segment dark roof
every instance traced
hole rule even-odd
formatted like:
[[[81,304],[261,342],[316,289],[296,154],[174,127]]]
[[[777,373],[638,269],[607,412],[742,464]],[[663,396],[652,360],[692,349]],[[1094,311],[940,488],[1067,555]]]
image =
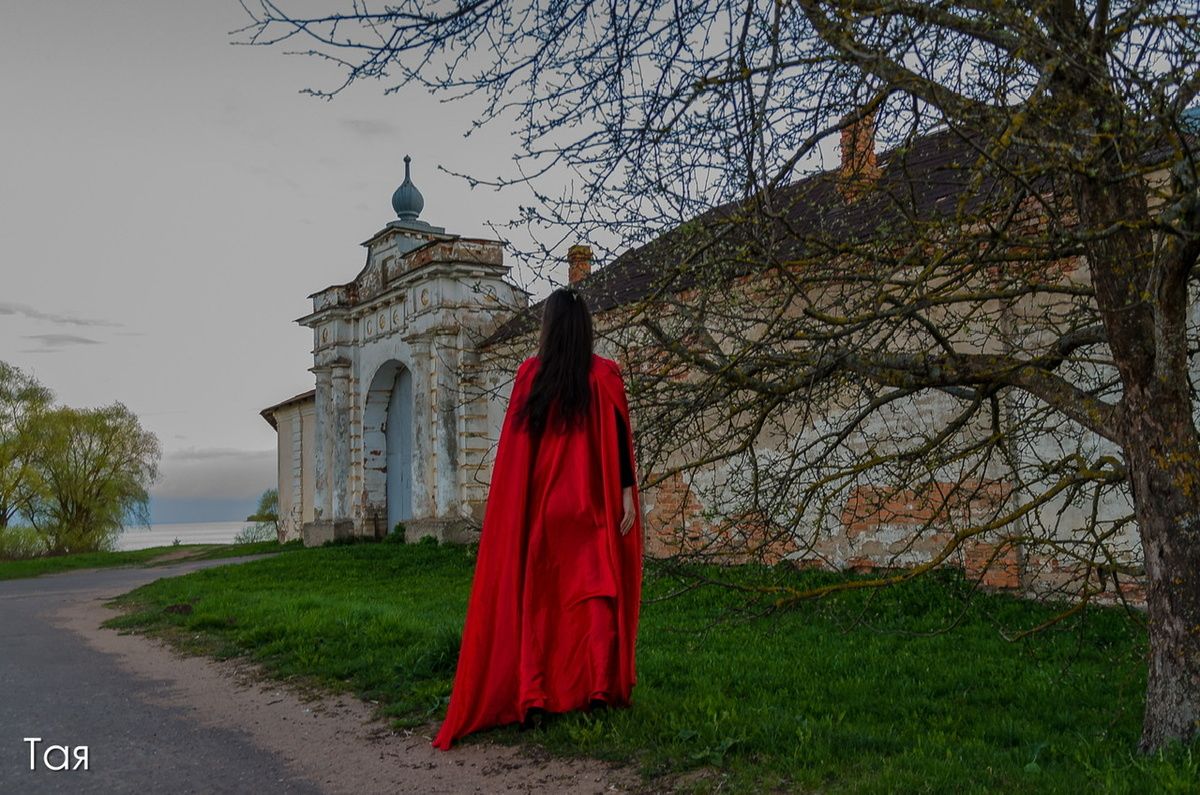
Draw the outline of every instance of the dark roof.
[[[750,212],[759,198],[744,199],[716,207],[638,247],[633,247],[573,285],[585,296],[592,311],[601,312],[649,298],[656,290],[678,292],[696,283],[701,269],[685,267],[691,263],[721,262],[723,267],[711,269],[717,279],[745,274],[762,261],[794,262],[837,253],[828,244],[909,240],[917,224],[969,222],[1014,197],[1013,188],[1018,184],[1052,192],[1055,157],[1047,159],[1038,140],[1011,143],[1000,155],[1003,167],[1019,173],[1021,179],[1001,178],[982,148],[995,137],[946,128],[915,138],[878,156],[879,175],[868,190],[849,202],[840,191],[838,169],[817,173],[774,190],[770,213]],[[544,300],[515,314],[480,344],[487,346],[536,330]],[[1179,142],[1165,132],[1166,139],[1146,146],[1138,155],[1139,167],[1149,170],[1165,166],[1179,156]],[[1181,118],[1182,138],[1190,149],[1200,148],[1200,107],[1186,109]]]
[[[298,394],[279,403],[273,405],[262,410],[260,414],[273,428],[277,427],[274,417],[274,413],[280,409],[293,404],[303,402],[311,399],[315,399],[315,389]]]
[[[915,220],[929,220],[953,216],[958,200],[971,181],[972,165],[979,155],[971,140],[954,131],[942,129],[878,155],[879,177],[856,200],[846,201],[838,187],[839,175],[836,169],[818,173],[776,189],[772,198],[775,218],[766,224],[767,213],[747,213],[752,204],[744,200],[714,208],[641,246],[627,250],[605,267],[599,268],[575,284],[593,312],[601,312],[644,299],[665,285],[668,276],[672,293],[693,284],[695,279],[676,267],[679,263],[713,255],[713,249],[769,251],[774,258],[794,259],[811,250],[815,240],[861,242],[891,231],[898,236]],[[486,347],[537,329],[542,301],[511,317],[481,344]],[[994,184],[985,181],[971,197],[967,211],[986,203]]]

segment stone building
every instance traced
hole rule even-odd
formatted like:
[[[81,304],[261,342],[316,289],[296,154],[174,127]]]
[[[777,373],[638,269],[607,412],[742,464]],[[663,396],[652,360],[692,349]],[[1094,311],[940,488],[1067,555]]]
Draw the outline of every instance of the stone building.
[[[955,421],[958,399],[936,390],[917,391],[846,425],[845,416],[859,410],[852,387],[826,402],[790,407],[788,433],[761,430],[750,446],[732,455],[718,440],[728,404],[684,430],[691,417],[678,413],[658,433],[657,465],[680,469],[643,492],[647,556],[682,554],[729,562],[789,560],[800,566],[858,570],[912,568],[940,558],[988,587],[1071,598],[1086,589],[1104,591],[1090,599],[1142,601],[1140,543],[1126,494],[1113,490],[1094,501],[1073,495],[1040,500],[1023,475],[1063,455],[1066,443],[1091,461],[1119,453],[1112,444],[1075,425],[1027,438],[968,478],[961,475],[966,466],[930,468],[911,481],[874,479],[874,471],[848,480],[822,511],[797,514],[798,494],[823,477],[822,462],[788,457],[832,429],[847,427],[841,451],[848,471],[899,445],[895,423],[924,424],[930,439]],[[724,295],[755,319],[779,311],[780,304],[755,300],[765,260],[754,256],[754,237],[771,238],[773,259],[804,263],[808,258],[797,235],[815,229],[825,239],[890,239],[890,197],[912,197],[908,210],[921,220],[937,217],[965,197],[987,194],[984,187],[969,194],[964,165],[976,159],[975,143],[947,130],[919,137],[904,147],[877,154],[871,120],[842,132],[840,165],[781,187],[772,197],[779,219],[717,241],[737,251],[726,259],[721,290],[691,291],[684,277],[670,288],[675,298],[665,299],[659,275],[703,248],[695,229],[723,228],[723,214],[738,216],[737,205],[719,206],[592,271],[582,269],[577,283],[596,315],[600,352],[620,361],[627,375],[647,373],[646,383],[689,379],[680,357],[663,356],[663,346],[624,318],[646,301],[660,317],[692,302],[718,304]],[[1006,313],[993,328],[963,325],[947,335],[958,350],[981,354],[1040,349],[1042,325],[1023,322],[1018,311]],[[497,357],[501,348],[529,349],[538,306],[509,319],[480,344],[489,357]],[[1040,423],[1030,397],[1011,390],[998,400],[1005,424]],[[1052,263],[1056,278],[1085,287],[1090,278],[1085,260],[1077,256]],[[1082,563],[1097,535],[1103,535],[1106,561],[1122,571],[1120,582]],[[749,479],[771,479],[775,471],[784,473],[772,486],[772,505],[763,511]],[[687,395],[656,389],[645,403],[687,402]],[[991,435],[990,427],[964,426],[964,447]],[[715,337],[729,337],[729,329],[710,324],[705,330]],[[703,317],[720,324],[724,304]],[[909,351],[903,340],[893,339],[894,350]],[[1004,514],[1018,519],[989,527]],[[1094,521],[1100,533],[1079,532]],[[1021,222],[1041,223],[1035,211]],[[704,408],[687,404],[693,418]],[[636,434],[639,418],[635,399],[633,421]],[[1193,304],[1193,322],[1200,325],[1200,313]],[[1037,506],[1022,514],[1017,503]],[[692,463],[701,458],[718,458],[702,465]]]
[[[312,330],[315,389],[262,411],[278,431],[281,537],[302,537],[307,546],[350,535],[380,537],[402,522],[410,539],[430,533],[448,541],[463,538],[478,510],[480,484],[468,482],[469,464],[487,455],[489,426],[498,410],[485,394],[471,390],[466,375],[478,369],[477,341],[529,300],[526,293],[506,280],[501,241],[461,237],[418,218],[425,202],[410,178],[410,158],[405,158],[405,179],[391,199],[397,217],[365,241],[366,264],[352,280],[312,293],[312,312],[296,321]]]
[[[281,540],[293,539],[304,524],[314,521],[315,471],[314,461],[315,415],[315,390],[309,390],[263,410],[260,415],[277,431],[277,461],[278,511]]]
[[[297,321],[313,331],[315,389],[262,411],[278,432],[281,536],[314,544],[344,536],[380,537],[402,522],[408,539],[430,534],[446,540],[467,540],[476,532],[483,513],[494,454],[515,362],[535,351],[538,304],[508,280],[500,241],[461,237],[419,219],[424,202],[410,179],[407,156],[405,179],[391,199],[396,217],[365,242],[366,264],[351,281],[313,293],[313,311]],[[932,558],[952,531],[928,525],[942,486],[935,482],[929,493],[888,493],[864,484],[845,494],[834,525],[821,528],[808,543],[776,545],[769,554],[807,564],[848,568],[913,565]],[[931,208],[957,198],[945,173],[958,153],[936,134],[915,141],[901,169],[893,169],[890,153],[875,155],[873,137],[859,129],[842,136],[842,165],[795,184],[806,200],[797,202],[793,225],[827,223],[829,208],[836,208],[841,223],[866,228],[880,220],[869,207],[855,203],[855,182],[844,179],[850,169],[883,180],[902,179],[921,194],[918,201]],[[672,478],[643,493],[648,555],[665,555],[703,545],[719,532],[751,537],[754,531],[713,520],[736,474],[727,464]],[[653,291],[656,262],[663,257],[663,238],[629,251],[592,273],[590,248],[575,245],[569,252],[569,280],[583,291],[597,317],[597,352],[623,362],[622,347],[605,335],[606,320]],[[1074,576],[1069,559],[1026,553],[1021,547],[984,536],[964,545],[950,562],[982,577],[984,585],[1032,592],[1051,589]],[[1006,496],[1002,473],[968,502],[952,508],[961,515],[994,509]],[[1140,557],[1135,528],[1129,526],[1114,541],[1135,567]],[[1063,527],[1071,524],[1076,508],[1055,504],[1044,508]],[[935,418],[952,409],[933,398],[914,409]],[[1115,515],[1128,510],[1127,503],[1101,506]],[[1136,601],[1137,582],[1122,586]],[[1070,277],[1087,278],[1084,267]]]

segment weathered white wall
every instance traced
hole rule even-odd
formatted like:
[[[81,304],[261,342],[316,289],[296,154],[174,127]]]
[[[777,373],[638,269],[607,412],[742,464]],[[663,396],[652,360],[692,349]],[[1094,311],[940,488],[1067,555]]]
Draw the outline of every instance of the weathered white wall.
[[[386,526],[386,441],[382,428],[391,376],[399,366],[410,373],[412,384],[411,481],[413,518],[408,527],[411,538],[430,532],[446,538],[464,532],[464,520],[475,518],[474,494],[463,461],[475,452],[487,403],[463,382],[478,341],[527,300],[525,294],[505,281],[501,242],[464,239],[435,229],[396,222],[367,242],[367,264],[352,283],[327,288],[313,296],[314,312],[298,321],[313,329],[315,386],[312,485],[313,517],[304,524],[307,544],[343,535],[373,535]]]
[[[287,403],[273,410],[272,415],[277,433],[277,486],[279,498],[279,541],[286,542],[300,537],[302,524],[313,518],[313,476],[315,407],[311,398]]]

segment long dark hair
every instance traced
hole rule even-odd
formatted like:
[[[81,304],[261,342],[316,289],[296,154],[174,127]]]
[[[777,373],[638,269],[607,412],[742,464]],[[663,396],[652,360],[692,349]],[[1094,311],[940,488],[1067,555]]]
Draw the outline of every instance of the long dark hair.
[[[589,376],[593,351],[593,325],[590,311],[583,297],[572,288],[558,288],[550,295],[544,304],[538,356],[540,363],[525,404],[519,410],[518,419],[526,423],[529,430],[535,436],[540,435],[546,427],[552,405],[557,404],[559,424],[563,430],[584,422],[590,399]]]

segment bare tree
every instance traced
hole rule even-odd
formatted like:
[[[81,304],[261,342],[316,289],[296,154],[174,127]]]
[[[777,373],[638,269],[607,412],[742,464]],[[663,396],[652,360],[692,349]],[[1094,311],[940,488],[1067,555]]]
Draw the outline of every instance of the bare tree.
[[[590,239],[607,256],[639,243],[589,279],[596,308],[609,310],[607,334],[628,349],[651,481],[703,472],[722,534],[695,533],[695,547],[709,552],[729,541],[812,559],[827,555],[830,524],[900,527],[907,539],[886,549],[907,570],[829,587],[876,587],[910,577],[963,553],[990,570],[1019,548],[1033,564],[1053,567],[1080,603],[1137,575],[1145,578],[1151,648],[1143,749],[1195,735],[1200,715],[1200,460],[1189,366],[1197,349],[1189,289],[1200,249],[1200,202],[1195,154],[1185,112],[1200,88],[1200,27],[1194,2],[1043,2],[1023,3],[870,1],[563,3],[545,4],[399,2],[375,13],[355,1],[342,13],[300,17],[258,0],[242,40],[257,44],[294,44],[345,69],[345,81],[383,77],[487,98],[483,121],[515,119],[523,133],[516,174],[472,180],[537,185],[540,202],[519,221]],[[820,147],[841,132],[844,156],[839,170],[823,172]],[[821,593],[767,585],[762,590],[779,605]],[[1141,554],[1119,548],[1135,524]]]

